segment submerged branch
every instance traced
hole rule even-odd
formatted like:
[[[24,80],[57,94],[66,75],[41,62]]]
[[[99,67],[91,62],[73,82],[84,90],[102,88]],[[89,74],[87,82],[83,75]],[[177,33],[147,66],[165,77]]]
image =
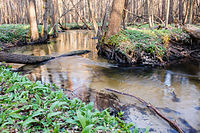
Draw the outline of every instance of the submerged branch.
[[[157,107],[155,107],[150,103],[148,103],[142,99],[136,96],[122,92],[121,92],[114,90],[105,88],[107,89],[105,90],[112,92],[127,96],[137,99],[139,101],[147,107],[152,111],[154,112],[163,119],[169,123],[169,125],[180,133],[184,133],[183,131],[178,125],[175,121],[172,121],[166,117],[159,111],[155,108]]]

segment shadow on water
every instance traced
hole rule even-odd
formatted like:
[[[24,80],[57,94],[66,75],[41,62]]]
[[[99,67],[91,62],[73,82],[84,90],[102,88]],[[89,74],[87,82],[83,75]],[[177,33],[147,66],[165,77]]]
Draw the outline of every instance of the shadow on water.
[[[119,67],[97,56],[96,45],[96,40],[93,40],[94,34],[90,31],[69,31],[64,33],[60,33],[59,38],[51,42],[51,44],[43,45],[25,46],[12,49],[9,52],[40,56],[47,55],[60,55],[71,51],[80,50],[91,50],[92,52],[86,55],[67,57],[63,57],[50,61],[45,64],[35,65],[27,65],[23,66],[23,72],[29,72],[29,78],[33,80],[40,80],[44,83],[54,83],[70,95],[71,91],[76,96],[86,102],[95,102],[95,107],[101,110],[110,107],[113,114],[117,114],[118,111],[124,111],[126,120],[134,122],[141,128],[147,127],[147,126],[151,127],[151,132],[175,132],[166,122],[151,112],[143,105],[134,99],[126,96],[107,92],[104,88],[108,88],[116,90],[140,97],[146,101],[151,103],[157,107],[165,115],[172,120],[176,120],[179,125],[183,128],[185,132],[199,132],[200,128],[200,63],[175,65],[165,69],[160,69],[137,66],[131,67]]]

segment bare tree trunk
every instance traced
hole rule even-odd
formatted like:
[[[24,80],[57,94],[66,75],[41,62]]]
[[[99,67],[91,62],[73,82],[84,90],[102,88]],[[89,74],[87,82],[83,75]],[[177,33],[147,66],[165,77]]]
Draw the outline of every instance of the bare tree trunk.
[[[37,22],[36,13],[35,0],[29,0],[29,12],[30,24],[31,36],[31,40],[34,41],[38,41],[39,37],[38,27]]]
[[[170,0],[170,6],[169,10],[170,8],[169,13],[169,22],[170,24],[173,23],[173,16],[174,18],[173,13],[174,0]]]
[[[0,62],[3,62],[4,61],[8,63],[13,63],[28,64],[35,64],[43,62],[57,58],[69,56],[80,55],[86,54],[92,51],[86,50],[77,50],[79,51],[74,51],[64,54],[63,54],[59,56],[35,56],[29,55],[15,54],[4,52],[0,52]]]
[[[81,20],[90,31],[92,29],[90,27],[82,17],[82,15],[81,17],[76,6],[75,4],[74,6],[73,0],[71,0],[69,1],[73,4],[72,5],[75,9],[77,16],[77,18],[78,16]]]
[[[123,28],[124,29],[126,29],[126,24],[127,12],[129,0],[125,0],[124,10],[125,9],[123,12],[123,17],[122,21],[124,22],[122,22]]]
[[[98,36],[97,34],[99,41],[101,38],[101,37],[105,35],[105,32],[107,25],[109,17],[108,16],[110,8],[109,3],[110,2],[107,2],[105,12],[104,17],[102,21],[102,26],[101,31],[99,28],[98,32]]]
[[[51,23],[51,28],[53,28],[53,31],[50,33],[49,34],[53,34],[54,38],[56,35],[56,31],[57,27],[53,25],[55,25],[55,11],[54,10],[55,4],[53,0],[51,0],[50,4],[51,2],[50,7],[51,11],[50,9],[51,14],[50,12],[51,16],[51,20],[52,24]],[[52,32],[53,32],[54,33],[52,33]]]
[[[170,0],[167,0],[167,5],[166,14],[165,23],[165,27],[169,26],[168,25],[169,14],[170,6]]]
[[[121,23],[123,11],[125,2],[125,0],[114,0],[112,6],[111,16],[109,22],[108,29],[106,34],[105,41],[107,41],[107,39],[121,31]]]
[[[149,15],[149,5],[148,7],[149,3],[148,5],[149,1],[150,0],[145,0],[144,10],[145,16]],[[145,19],[145,22],[148,22],[148,19]]]
[[[189,24],[191,24],[193,19],[193,10],[194,4],[194,0],[190,0],[190,5],[189,18]]]
[[[98,30],[98,25],[96,21],[96,20],[93,9],[92,4],[92,0],[88,0],[88,5],[91,19],[92,19],[93,24],[96,35]]]
[[[186,9],[187,8],[186,10],[185,19],[184,23],[187,24],[185,23],[190,23],[191,25],[192,22],[193,12],[194,0],[188,0],[187,5]]]
[[[186,4],[188,4],[186,6],[186,10],[185,17],[184,24],[188,23],[189,10],[191,9],[189,9],[190,5],[190,0],[188,0]]]
[[[43,41],[47,40],[48,36],[48,20],[47,22],[48,14],[48,0],[43,0],[43,24],[41,36]]]
[[[183,22],[183,1],[181,0],[179,0],[179,20],[182,24]]]
[[[151,29],[154,25],[154,20],[153,15],[154,17],[153,10],[153,4],[154,6],[153,0],[148,1],[150,0],[145,1],[148,3],[146,3],[148,6],[148,12],[149,22],[149,26]]]

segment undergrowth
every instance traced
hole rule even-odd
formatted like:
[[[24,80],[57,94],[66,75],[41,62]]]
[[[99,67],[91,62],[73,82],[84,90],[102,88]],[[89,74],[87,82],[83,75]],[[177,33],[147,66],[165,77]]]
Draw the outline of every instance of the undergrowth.
[[[149,29],[146,25],[142,27],[138,27],[134,29],[130,29],[122,31],[119,33],[113,36],[108,40],[108,44],[113,45],[114,45],[121,48],[123,52],[128,53],[128,51],[132,51],[139,50],[140,52],[144,51],[145,52],[150,53],[154,55],[159,57],[163,57],[166,53],[169,43],[170,40],[175,40],[177,41],[182,40],[186,40],[190,37],[188,35],[184,33],[184,31],[180,28],[176,28],[172,26],[168,29],[155,29],[153,30]]]
[[[30,27],[29,25],[15,24],[4,24],[0,26],[0,41],[4,42],[5,43],[14,43],[19,41],[22,42],[26,42],[30,41]],[[40,34],[42,30],[42,25],[39,25],[38,28]]]
[[[8,68],[0,67],[0,132],[4,133],[9,132],[47,132],[45,133],[53,132],[57,133],[60,132],[80,132],[84,133],[105,132],[129,132],[133,131],[133,124],[127,123],[120,118],[124,117],[122,112],[118,113],[118,117],[111,116],[108,109],[101,112],[94,108],[94,103],[85,104],[81,100],[76,98],[70,99],[60,90],[56,86],[52,86],[56,90],[52,92],[52,87],[49,85],[43,85],[40,81],[34,82],[30,81],[27,77],[19,75],[18,73],[12,71]],[[134,132],[139,132],[139,128],[134,128]],[[145,132],[149,132],[147,128]]]
[[[31,37],[30,30],[30,25],[22,24],[4,24],[0,26],[0,41],[6,43],[25,42],[30,42]],[[78,26],[75,24],[68,24],[66,25],[72,28],[76,28]],[[38,25],[38,30],[40,34],[42,31],[42,25]],[[51,28],[49,24],[48,28],[48,32],[49,32]]]

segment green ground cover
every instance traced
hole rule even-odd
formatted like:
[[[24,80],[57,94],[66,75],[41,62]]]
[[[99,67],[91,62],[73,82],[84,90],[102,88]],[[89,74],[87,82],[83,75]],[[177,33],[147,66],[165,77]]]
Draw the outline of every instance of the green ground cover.
[[[23,42],[30,42],[30,36],[31,38],[30,31],[30,25],[14,24],[2,24],[4,25],[0,25],[0,42],[8,43]],[[78,25],[74,23],[70,24],[65,24],[71,28],[78,28]],[[42,25],[38,25],[39,34],[40,33],[42,32]],[[49,26],[48,30],[50,31],[51,27]]]
[[[169,43],[170,40],[181,41],[189,39],[189,35],[184,32],[182,28],[177,28],[173,26],[173,25],[166,29],[155,29],[153,30],[148,28],[148,25],[144,25],[140,26],[131,26],[126,29],[128,30],[124,30],[117,34],[113,36],[108,40],[108,44],[114,45],[121,48],[123,50],[121,51],[127,53],[130,51],[140,50],[140,52],[144,51],[148,53],[151,53],[157,56],[161,57],[166,54],[166,51],[168,47]]]
[[[139,132],[139,129],[131,123],[126,123],[122,119],[124,113],[120,112],[117,117],[110,115],[108,109],[101,112],[94,108],[94,103],[85,104],[81,100],[76,98],[70,99],[64,94],[62,90],[58,89],[54,84],[52,88],[51,86],[42,84],[40,81],[33,82],[29,80],[26,76],[19,75],[19,73],[13,72],[8,68],[0,67],[0,132],[48,132],[67,132],[74,132],[74,131],[86,133],[92,133],[100,131],[115,132],[131,132],[131,128],[135,127],[134,132]],[[145,132],[149,132],[147,128]]]

